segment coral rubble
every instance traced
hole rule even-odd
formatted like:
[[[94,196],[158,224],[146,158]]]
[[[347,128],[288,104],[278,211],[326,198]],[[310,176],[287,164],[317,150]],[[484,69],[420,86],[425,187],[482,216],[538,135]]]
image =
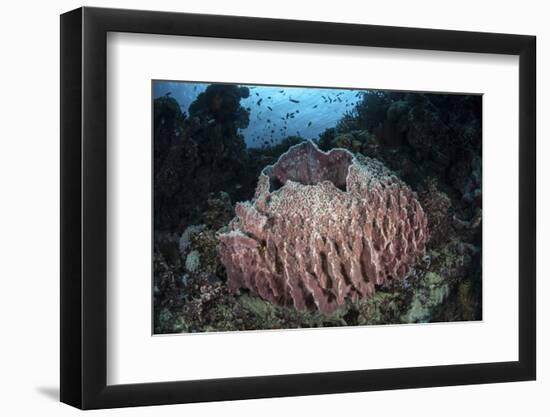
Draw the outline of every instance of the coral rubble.
[[[278,305],[293,305],[297,310],[317,309],[323,313],[331,313],[347,301],[374,295],[376,288],[391,288],[396,281],[402,280],[416,258],[424,252],[427,239],[427,219],[415,193],[380,162],[372,158],[357,156],[343,149],[334,149],[327,153],[321,151],[311,142],[304,142],[290,148],[274,165],[267,167],[261,172],[253,201],[236,204],[236,217],[230,222],[228,231],[219,234],[218,252],[227,272],[229,290],[235,292],[240,288],[244,288]]]

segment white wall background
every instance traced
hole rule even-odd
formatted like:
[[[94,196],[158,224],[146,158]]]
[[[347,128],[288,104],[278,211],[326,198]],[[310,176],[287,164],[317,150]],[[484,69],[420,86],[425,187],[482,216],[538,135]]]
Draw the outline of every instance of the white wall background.
[[[58,403],[59,293],[58,286],[59,262],[59,14],[83,4],[75,0],[60,0],[55,2],[23,1],[4,2],[0,19],[1,42],[0,137],[3,146],[0,155],[0,184],[2,192],[0,207],[0,276],[3,284],[0,291],[0,319],[2,336],[0,344],[0,414],[8,416],[27,415],[77,415],[77,410]],[[550,303],[544,301],[550,292],[548,263],[543,261],[550,248],[550,221],[540,213],[550,210],[550,190],[546,185],[550,177],[550,165],[542,166],[550,157],[550,146],[542,140],[550,131],[550,123],[544,119],[550,95],[550,86],[542,75],[549,72],[550,34],[544,2],[535,0],[511,1],[489,1],[463,0],[459,2],[393,0],[372,2],[347,0],[331,1],[280,0],[268,2],[253,0],[205,0],[190,2],[171,0],[89,1],[85,5],[302,19],[530,34],[538,35],[538,257],[540,261],[538,271],[538,382],[533,382],[291,398],[99,411],[93,415],[164,416],[186,414],[196,416],[269,416],[311,414],[326,416],[340,414],[428,416],[515,415],[544,416],[550,412],[550,362],[548,355],[550,344]]]

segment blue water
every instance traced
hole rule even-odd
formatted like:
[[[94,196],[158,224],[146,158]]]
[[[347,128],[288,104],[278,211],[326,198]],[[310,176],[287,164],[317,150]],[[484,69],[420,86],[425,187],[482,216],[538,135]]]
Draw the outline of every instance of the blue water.
[[[316,139],[326,129],[334,126],[348,110],[352,110],[356,103],[362,99],[362,90],[306,87],[264,86],[239,84],[250,88],[250,97],[241,100],[241,106],[250,109],[250,121],[249,126],[241,131],[248,147],[257,147],[276,144],[289,135],[297,135],[307,139]],[[190,105],[196,98],[209,84],[205,83],[162,81],[154,81],[153,86],[153,93],[154,99],[169,93],[178,101],[183,112],[187,113]]]

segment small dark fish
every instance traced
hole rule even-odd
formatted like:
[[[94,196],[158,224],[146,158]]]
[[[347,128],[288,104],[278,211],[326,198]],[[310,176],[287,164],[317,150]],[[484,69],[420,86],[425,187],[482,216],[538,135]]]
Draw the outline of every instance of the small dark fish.
[[[254,93],[259,97],[259,93],[258,92]]]
[[[279,90],[279,93],[284,93],[284,90]]]
[[[308,127],[312,125],[312,122],[311,121],[307,123],[309,124],[307,125]]]
[[[269,106],[266,107],[271,111],[274,110]]]
[[[266,97],[269,99],[272,99],[272,97],[270,96]]]
[[[314,105],[313,107],[314,109],[318,107],[318,105]]]
[[[194,86],[193,90],[196,91],[197,90],[197,86]]]
[[[257,106],[260,106],[263,99],[261,97],[257,102],[257,104],[256,102]]]
[[[339,102],[343,102],[342,101],[340,97],[337,97],[337,99]]]
[[[322,95],[321,97],[325,100],[326,100],[326,97]]]
[[[275,131],[276,130],[271,130],[271,133],[274,133]]]
[[[271,123],[271,120],[269,119],[266,120],[268,121],[266,122]]]
[[[251,108],[249,107],[246,108],[247,111],[251,111]]]
[[[298,103],[301,101],[294,99],[293,99],[289,97],[289,101],[293,102],[294,103]]]
[[[296,113],[299,113],[299,110],[296,110]]]
[[[333,101],[331,97],[329,97],[329,103],[333,103],[331,102]]]
[[[172,93],[170,92],[168,92],[164,95],[167,97],[171,96]]]

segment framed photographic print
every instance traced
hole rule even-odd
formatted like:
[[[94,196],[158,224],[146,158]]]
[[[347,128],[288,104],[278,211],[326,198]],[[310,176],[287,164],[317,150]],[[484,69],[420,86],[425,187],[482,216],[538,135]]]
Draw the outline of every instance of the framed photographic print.
[[[531,380],[536,376],[535,257],[535,37],[529,36],[226,16],[89,8],[83,8],[61,15],[61,401],[85,409]]]

